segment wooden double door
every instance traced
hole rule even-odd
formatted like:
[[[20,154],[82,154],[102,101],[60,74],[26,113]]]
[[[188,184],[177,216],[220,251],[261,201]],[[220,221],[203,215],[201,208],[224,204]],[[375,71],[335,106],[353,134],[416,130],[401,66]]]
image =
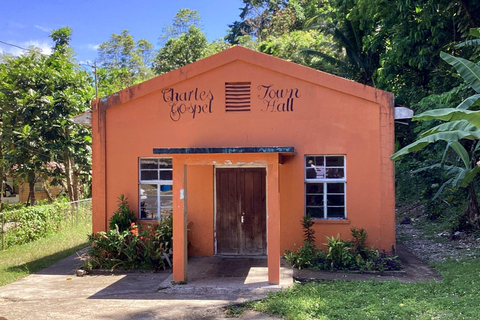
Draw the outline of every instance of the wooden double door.
[[[217,254],[222,255],[266,255],[266,172],[265,168],[216,168],[216,230]]]

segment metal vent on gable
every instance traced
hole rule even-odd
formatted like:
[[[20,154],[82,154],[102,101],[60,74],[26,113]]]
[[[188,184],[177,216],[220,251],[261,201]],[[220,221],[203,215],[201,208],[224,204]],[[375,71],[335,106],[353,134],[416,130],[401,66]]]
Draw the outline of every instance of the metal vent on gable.
[[[226,112],[239,112],[250,111],[251,107],[250,103],[251,87],[251,82],[225,82],[225,104]]]

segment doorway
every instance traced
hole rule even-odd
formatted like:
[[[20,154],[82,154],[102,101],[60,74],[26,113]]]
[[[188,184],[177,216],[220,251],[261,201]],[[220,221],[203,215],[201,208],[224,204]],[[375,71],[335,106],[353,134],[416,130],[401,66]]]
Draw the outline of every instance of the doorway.
[[[216,168],[216,233],[217,255],[266,255],[266,168]]]

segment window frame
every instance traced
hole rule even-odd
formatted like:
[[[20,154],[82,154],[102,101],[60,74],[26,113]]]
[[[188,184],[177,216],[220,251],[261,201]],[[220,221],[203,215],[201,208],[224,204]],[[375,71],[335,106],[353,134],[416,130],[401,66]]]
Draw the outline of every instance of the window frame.
[[[139,220],[146,221],[158,220],[162,218],[161,212],[162,208],[161,201],[161,186],[169,185],[173,191],[173,162],[172,164],[172,168],[160,168],[159,163],[162,159],[167,159],[171,161],[173,159],[170,157],[139,157],[138,160],[138,211],[138,216]],[[146,218],[142,217],[142,200],[141,202],[142,193],[141,195],[142,185],[156,185],[157,191],[157,209],[157,218]],[[142,170],[141,165],[142,160],[157,160],[157,169],[155,169],[158,173],[158,179],[146,180],[142,180],[142,171],[153,171],[155,170],[151,169],[144,169]],[[172,180],[162,180],[160,173],[162,171],[172,171]],[[173,210],[173,202],[172,204],[172,212]],[[173,193],[172,195],[172,202],[173,200]]]
[[[312,219],[317,220],[347,220],[347,177],[346,154],[305,154],[304,157],[303,167],[304,173],[304,214],[306,217],[307,213],[308,207],[314,207],[307,205],[307,187],[309,183],[314,183],[319,184],[320,182],[323,186],[323,206],[315,206],[318,207],[323,207],[323,217],[312,217]],[[343,184],[344,188],[343,196],[344,198],[344,202],[343,209],[344,213],[343,217],[328,217],[328,203],[327,198],[329,194],[327,191],[328,187],[328,184],[334,184],[332,183]],[[307,159],[310,157],[323,157],[323,169],[332,168],[343,168],[343,178],[307,178],[307,172],[308,166]],[[343,166],[326,166],[326,157],[343,157]]]

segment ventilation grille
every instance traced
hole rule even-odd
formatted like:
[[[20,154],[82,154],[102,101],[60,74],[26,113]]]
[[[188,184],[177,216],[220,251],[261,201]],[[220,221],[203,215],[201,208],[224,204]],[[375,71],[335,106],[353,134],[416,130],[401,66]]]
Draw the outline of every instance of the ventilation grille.
[[[226,108],[226,112],[247,112],[251,110],[250,100],[251,86],[251,82],[226,82],[225,85]]]

